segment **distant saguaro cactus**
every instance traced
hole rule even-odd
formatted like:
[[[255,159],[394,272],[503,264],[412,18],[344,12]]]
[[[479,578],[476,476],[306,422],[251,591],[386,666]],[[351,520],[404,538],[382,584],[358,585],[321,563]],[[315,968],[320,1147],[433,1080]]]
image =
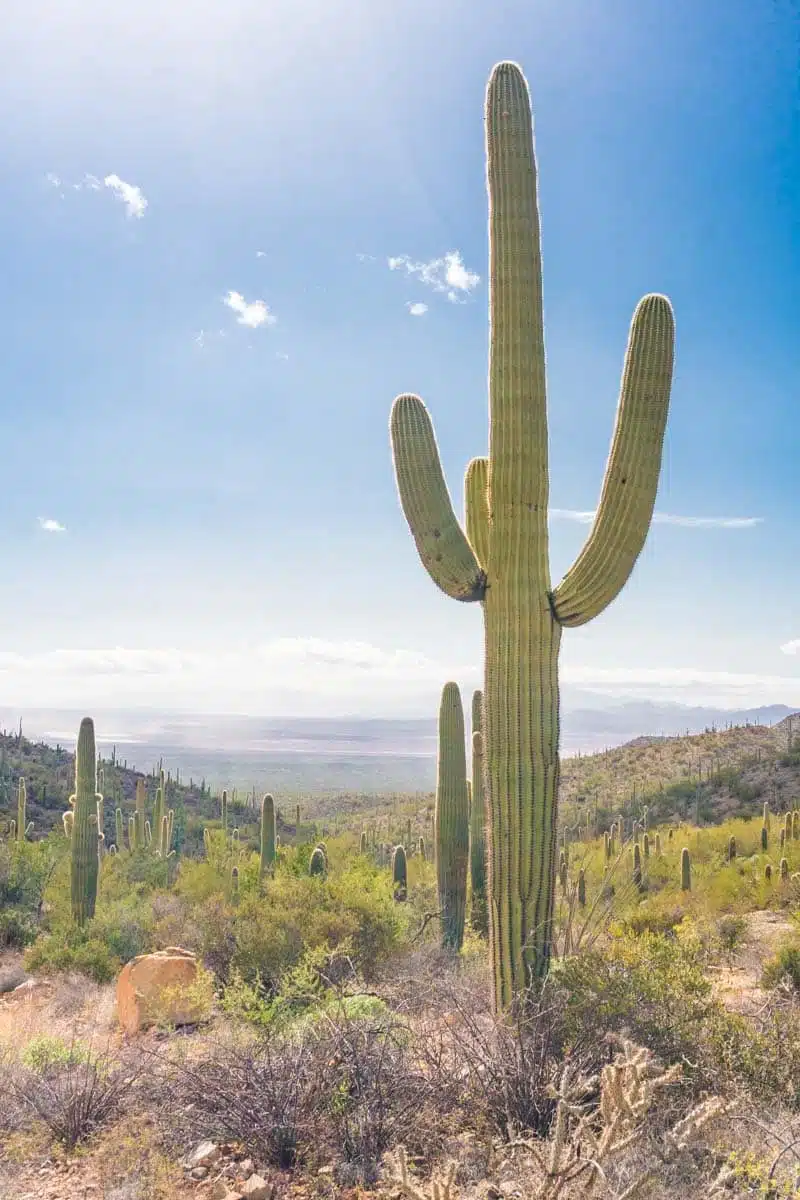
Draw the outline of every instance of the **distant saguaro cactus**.
[[[641,848],[639,842],[635,842],[633,848],[633,871],[632,875],[634,886],[641,891],[643,886],[642,859]]]
[[[227,833],[228,821],[228,797],[227,790],[223,789],[221,800],[221,820],[223,832]]]
[[[466,903],[466,886],[469,845],[469,819],[464,721],[461,697],[457,684],[450,682],[444,685],[440,703],[438,730],[438,757],[435,805],[435,831],[437,882],[443,947],[459,952],[463,943]]]
[[[731,836],[729,839],[727,856],[729,862],[735,861],[737,854],[737,848],[735,836]]]
[[[118,806],[115,810],[115,833],[117,850],[120,852],[124,849],[124,830],[122,809]]]
[[[135,798],[135,842],[131,848],[139,850],[143,849],[146,844],[146,787],[143,779],[138,779],[136,783]]]
[[[781,881],[783,882],[787,882],[789,878],[789,865],[786,857],[782,857],[780,861],[779,869]]]
[[[363,829],[360,835],[359,848],[359,854],[366,855],[368,847],[367,844],[367,833]]]
[[[771,864],[767,863],[765,867],[765,879],[767,883],[771,883],[772,879],[772,868]]]
[[[768,828],[766,824],[763,824],[761,831],[761,846],[762,852],[766,852],[768,848]]]
[[[578,902],[581,907],[585,907],[586,903],[586,888],[585,871],[582,867],[579,871],[578,880]]]
[[[97,760],[93,719],[87,717],[81,721],[75,755],[76,785],[70,801],[73,806],[73,816],[71,840],[71,903],[73,919],[81,927],[95,915],[99,863],[97,815],[98,794],[96,788]]]
[[[687,891],[691,890],[691,862],[689,848],[683,847],[681,854],[681,887],[683,891]]]
[[[262,798],[261,817],[260,865],[261,875],[271,872],[274,866],[276,855],[276,827],[274,797],[268,793]]]
[[[420,398],[406,393],[395,400],[390,418],[395,470],[401,502],[423,564],[436,584],[453,599],[482,603],[485,626],[484,746],[488,814],[490,943],[496,1008],[505,1008],[548,972],[553,932],[559,737],[558,658],[562,628],[582,625],[602,613],[625,585],[646,538],[655,500],[671,382],[674,320],[667,298],[651,294],[639,302],[630,330],[615,431],[597,513],[585,547],[558,587],[551,587],[548,551],[548,466],[545,361],[539,219],[530,96],[519,66],[504,61],[493,69],[486,96],[485,117],[489,198],[490,396],[489,457],[472,460],[466,475],[466,536],[453,512],[429,414]]]
[[[26,839],[27,827],[27,814],[26,810],[27,798],[26,784],[24,778],[20,777],[18,785],[18,798],[16,828],[16,839],[21,842]]]
[[[309,864],[309,874],[312,876],[324,876],[326,872],[326,859],[323,851],[318,845],[312,853]]]
[[[398,844],[394,849],[392,857],[392,875],[394,894],[394,899],[401,902],[406,900],[408,884],[407,871],[407,859],[404,847]]]

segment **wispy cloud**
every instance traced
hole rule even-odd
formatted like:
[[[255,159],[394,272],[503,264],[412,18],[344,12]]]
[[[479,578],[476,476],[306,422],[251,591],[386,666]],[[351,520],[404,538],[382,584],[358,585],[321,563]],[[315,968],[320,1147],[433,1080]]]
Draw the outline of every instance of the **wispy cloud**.
[[[88,191],[100,192],[105,186],[124,204],[127,217],[138,219],[142,218],[148,206],[148,201],[139,186],[124,181],[115,173],[110,174],[101,179],[88,172],[79,182],[67,184],[54,172],[47,172],[46,179],[51,186],[60,190],[61,197],[64,198],[64,192],[60,189],[67,187],[76,192]]]
[[[125,205],[126,213],[128,217],[139,219],[143,217],[148,205],[148,201],[139,187],[123,180],[116,174],[109,174],[103,180],[105,187],[110,188]]]
[[[444,256],[425,262],[413,262],[407,254],[388,258],[389,270],[402,270],[437,292],[445,294],[452,303],[464,303],[480,281],[480,276],[466,268],[460,252],[456,250],[447,252]]]
[[[261,258],[266,257],[266,253],[262,250],[257,250],[256,252],[256,256],[257,258]]]
[[[411,316],[423,316],[428,310],[428,305],[422,302],[407,302],[406,306]]]
[[[752,528],[764,522],[762,517],[709,517],[687,516],[656,512],[651,519],[654,524],[669,525],[690,528],[708,528],[735,529]],[[591,524],[595,517],[595,511],[553,508],[549,510],[550,520],[565,520],[582,524]]]
[[[599,667],[564,663],[561,672],[562,683],[577,686],[607,696],[694,703],[712,703],[726,705],[773,703],[800,704],[800,677],[714,670],[697,667]]]
[[[787,655],[795,655],[800,653],[800,639],[793,639],[780,646],[781,652]]]
[[[44,531],[50,533],[60,533],[66,531],[66,526],[54,519],[50,518],[39,517],[38,520],[39,527]]]
[[[258,300],[247,302],[242,294],[235,291],[229,291],[223,300],[224,304],[237,314],[237,322],[252,329],[275,324],[277,320],[264,301]]]
[[[376,261],[376,256],[369,254],[358,252],[356,255],[357,260],[363,262],[372,262]]]

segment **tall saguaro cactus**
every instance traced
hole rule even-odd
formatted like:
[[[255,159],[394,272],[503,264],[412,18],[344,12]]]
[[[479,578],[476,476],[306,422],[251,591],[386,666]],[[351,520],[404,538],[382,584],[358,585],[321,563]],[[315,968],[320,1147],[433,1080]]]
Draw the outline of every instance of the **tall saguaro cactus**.
[[[548,969],[552,933],[559,759],[558,655],[562,628],[582,625],[601,613],[625,585],[644,543],[655,502],[671,382],[674,332],[671,305],[663,295],[647,295],[637,306],[630,329],[615,428],[597,513],[587,541],[573,566],[555,589],[551,588],[548,547],[548,458],[540,237],[530,101],[526,81],[517,65],[502,62],[492,72],[486,96],[490,274],[489,456],[471,461],[466,474],[466,534],[453,512],[429,415],[419,396],[404,394],[395,399],[390,420],[395,469],[402,506],[423,563],[436,584],[453,599],[482,602],[485,625],[484,745],[488,812],[490,935],[496,1005],[503,1008]]]
[[[73,806],[73,818],[71,836],[71,903],[73,919],[81,927],[94,916],[97,890],[99,860],[98,855],[98,804],[102,798],[97,792],[96,783],[97,761],[93,720],[87,717],[82,720],[79,731],[75,757],[76,781],[75,794],[69,799]]]
[[[264,795],[262,802],[261,819],[260,870],[262,876],[273,869],[276,856],[276,827],[274,799],[270,793]]]
[[[461,949],[464,934],[469,837],[469,806],[467,782],[464,719],[460,693],[457,684],[450,682],[444,685],[440,705],[438,735],[438,761],[434,825],[438,895],[442,926],[442,943],[445,948],[457,951]]]

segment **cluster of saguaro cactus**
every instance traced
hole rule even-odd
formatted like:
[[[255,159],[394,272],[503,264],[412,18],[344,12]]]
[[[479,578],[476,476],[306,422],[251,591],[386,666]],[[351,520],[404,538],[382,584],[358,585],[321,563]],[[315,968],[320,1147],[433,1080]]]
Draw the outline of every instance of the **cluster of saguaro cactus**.
[[[268,793],[263,796],[261,812],[260,851],[260,872],[262,876],[271,871],[274,866],[276,855],[276,825],[274,799],[272,795]]]
[[[469,845],[469,803],[466,774],[465,734],[462,702],[457,684],[450,682],[443,687],[440,705],[438,731],[438,754],[434,825],[438,895],[443,947],[459,952],[463,942],[466,906],[466,891]]]
[[[483,935],[488,932],[486,834],[483,738],[482,728],[483,716],[483,694],[479,689],[473,693],[471,718],[472,728],[472,772],[470,806],[470,839],[471,925],[476,932]]]
[[[98,840],[98,802],[101,798],[96,790],[97,766],[94,725],[92,718],[83,718],[80,726],[75,756],[75,793],[69,798],[72,805],[71,840],[71,900],[72,914],[76,923],[81,926],[94,916],[96,901],[99,865]]]
[[[639,302],[631,326],[613,442],[594,525],[576,562],[555,590],[551,587],[548,556],[548,460],[540,239],[530,101],[526,80],[515,63],[501,63],[491,72],[486,101],[490,263],[489,457],[472,460],[466,475],[466,535],[453,512],[428,411],[417,395],[400,395],[393,405],[391,423],[395,470],[402,505],[422,561],[435,583],[451,598],[482,603],[485,627],[484,747],[488,813],[490,940],[496,1006],[504,1007],[548,970],[552,939],[559,765],[558,655],[562,628],[582,625],[601,613],[625,585],[645,540],[655,500],[672,373],[673,319],[668,300],[653,294]]]

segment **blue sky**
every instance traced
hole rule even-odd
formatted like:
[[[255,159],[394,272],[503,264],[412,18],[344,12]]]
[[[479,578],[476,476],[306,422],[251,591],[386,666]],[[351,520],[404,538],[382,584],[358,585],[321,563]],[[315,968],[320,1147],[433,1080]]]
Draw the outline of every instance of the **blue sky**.
[[[8,1],[0,50],[0,185],[3,201],[4,287],[0,293],[3,460],[0,686],[7,704],[144,704],[259,713],[427,714],[448,676],[472,685],[480,673],[481,613],[441,596],[420,567],[396,497],[388,443],[388,411],[396,392],[418,390],[432,411],[451,490],[460,503],[464,465],[487,448],[487,258],[482,105],[487,76],[497,59],[517,59],[531,83],[540,171],[551,445],[551,506],[574,514],[593,510],[600,489],[630,315],[644,292],[667,292],[677,315],[676,372],[658,511],[669,516],[722,519],[722,525],[656,524],[629,587],[601,619],[564,637],[561,674],[567,688],[717,703],[800,702],[800,660],[781,649],[800,637],[800,427],[796,418],[800,373],[800,19],[791,0],[496,0],[491,6],[450,0],[174,0],[110,6],[103,0]],[[568,567],[589,527],[574,518],[552,518],[553,579]]]

